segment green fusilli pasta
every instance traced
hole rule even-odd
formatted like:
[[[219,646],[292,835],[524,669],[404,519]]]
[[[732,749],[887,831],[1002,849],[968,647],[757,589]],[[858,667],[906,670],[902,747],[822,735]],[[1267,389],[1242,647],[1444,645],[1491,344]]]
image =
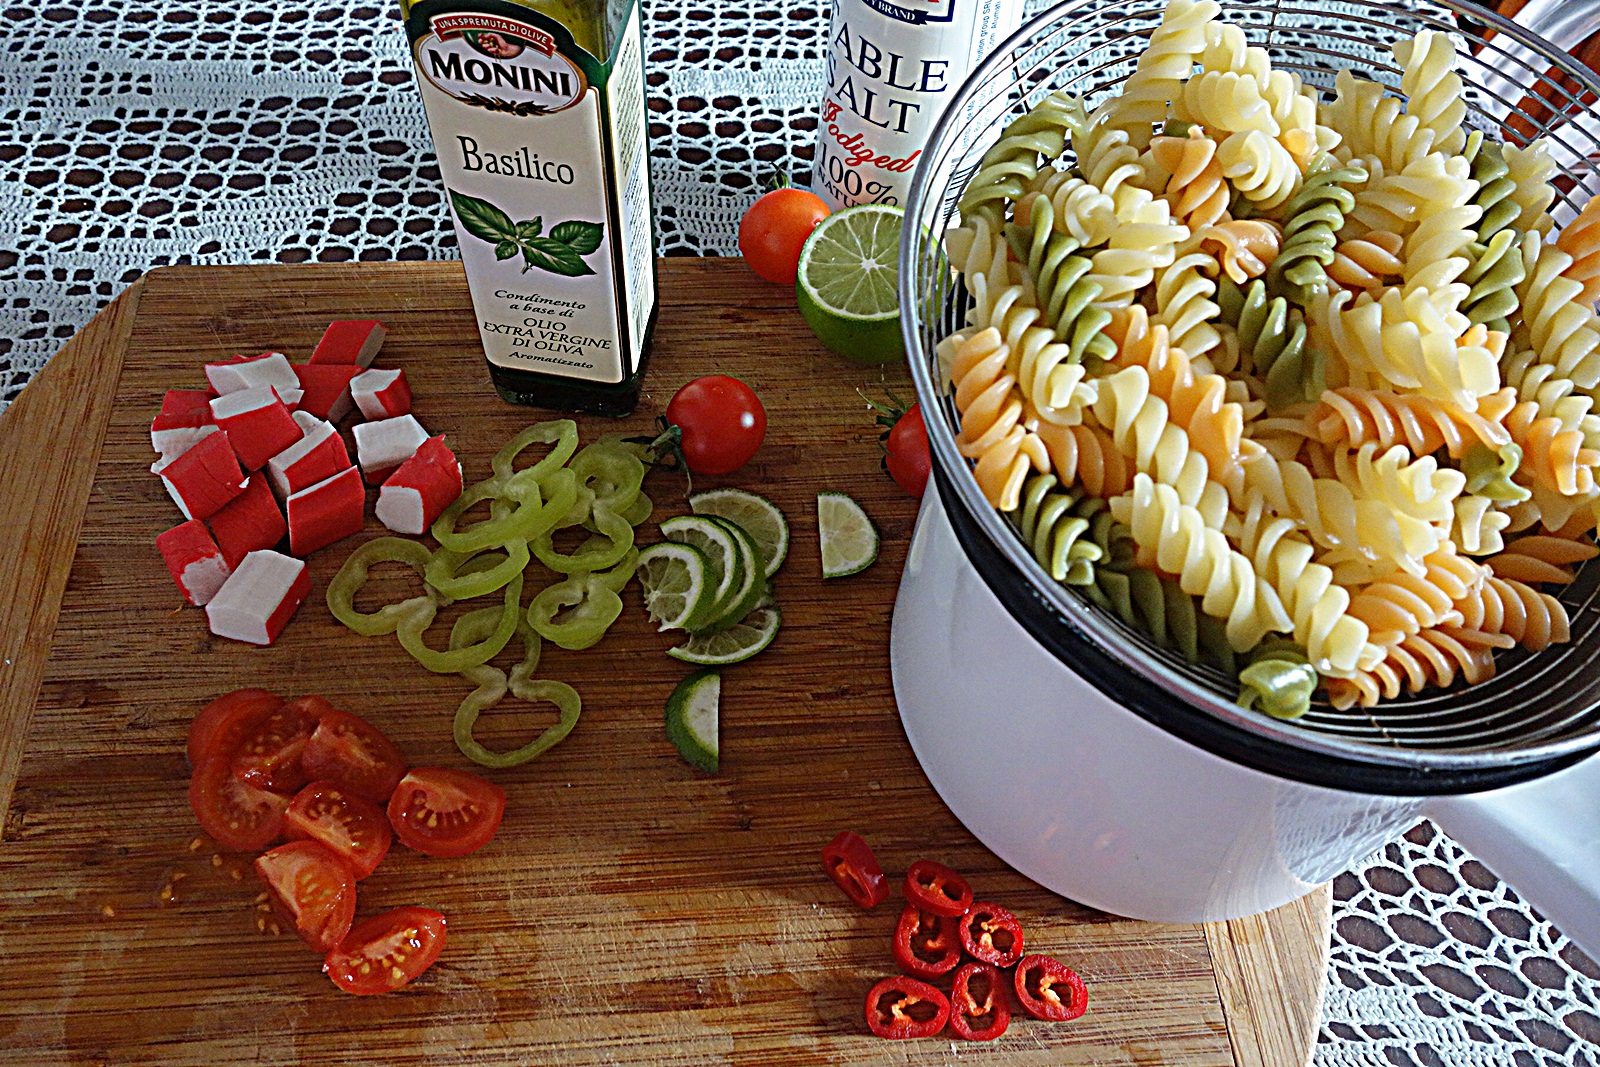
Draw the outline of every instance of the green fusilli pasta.
[[[1311,174],[1284,207],[1283,241],[1277,258],[1266,275],[1269,290],[1276,295],[1286,297],[1305,307],[1316,292],[1326,292],[1330,284],[1325,268],[1334,261],[1337,232],[1343,227],[1346,213],[1353,209],[1356,198],[1344,185],[1364,183],[1369,175],[1367,169],[1356,163]]]

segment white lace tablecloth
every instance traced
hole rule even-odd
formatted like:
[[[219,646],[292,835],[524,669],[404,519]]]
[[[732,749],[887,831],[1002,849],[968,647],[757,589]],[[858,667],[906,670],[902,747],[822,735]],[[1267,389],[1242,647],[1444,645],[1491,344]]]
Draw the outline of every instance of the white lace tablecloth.
[[[166,264],[452,258],[454,242],[395,7],[246,0],[82,1],[75,6],[10,5],[0,12],[0,406],[95,312],[149,267]],[[1337,879],[1330,977],[1315,1060],[1322,1067],[1600,1066],[1600,970],[1455,843],[1425,824]],[[737,220],[761,178],[779,167],[808,178],[828,9],[793,0],[737,5],[699,0],[645,0],[653,169],[664,254],[734,254]]]

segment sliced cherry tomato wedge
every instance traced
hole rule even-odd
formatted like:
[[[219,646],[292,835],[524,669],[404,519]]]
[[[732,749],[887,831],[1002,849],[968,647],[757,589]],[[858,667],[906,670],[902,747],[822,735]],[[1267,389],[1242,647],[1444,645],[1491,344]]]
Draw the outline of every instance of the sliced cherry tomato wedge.
[[[327,781],[316,781],[307,785],[294,797],[285,814],[284,835],[291,840],[314,840],[328,847],[349,865],[357,880],[367,877],[377,868],[389,850],[392,840],[392,830],[384,811],[370,801],[354,794],[338,783]]]
[[[952,978],[950,1027],[963,1039],[978,1041],[992,1041],[1003,1035],[1011,1021],[1006,979],[994,965],[980,962],[969,962],[958,969]]]
[[[960,963],[962,951],[957,919],[924,911],[913,903],[907,903],[900,916],[892,939],[892,952],[899,967],[906,973],[919,978],[933,978],[950,972]]]
[[[268,890],[272,910],[311,947],[325,954],[339,945],[350,931],[356,904],[356,879],[351,868],[330,849],[316,841],[298,840],[270,849],[255,860],[255,869]]]
[[[203,831],[225,849],[241,851],[255,851],[265,847],[280,836],[290,798],[257,788],[237,778],[233,773],[231,756],[220,752],[204,758],[192,773],[189,789],[190,803]]]
[[[889,890],[887,880],[872,850],[860,836],[851,831],[841,831],[821,852],[823,869],[834,883],[861,908],[870,909],[887,898]]]
[[[940,990],[922,981],[902,976],[895,976],[877,982],[868,993],[865,1004],[866,1022],[872,1033],[880,1037],[892,1039],[906,1039],[930,1037],[939,1033],[945,1027],[951,1012],[950,1002]]]
[[[358,995],[370,995],[390,992],[410,982],[435,962],[445,944],[446,920],[442,913],[421,907],[402,907],[370,918],[355,926],[338,946],[327,954],[323,969],[335,984],[347,992]]]
[[[965,914],[972,902],[972,891],[967,881],[956,872],[934,861],[922,860],[913,864],[906,874],[904,889],[906,898],[921,909],[938,915],[955,917]]]
[[[1019,962],[1013,978],[1015,992],[1022,1009],[1035,1018],[1050,1021],[1067,1021],[1080,1017],[1087,1007],[1087,991],[1083,980],[1073,971],[1052,957],[1041,955],[1027,955]]]
[[[217,697],[196,713],[188,732],[187,755],[191,767],[196,767],[209,755],[219,751],[230,755],[237,749],[246,735],[256,729],[264,718],[284,703],[278,696],[261,689],[249,688],[234,691]]]
[[[303,698],[309,702],[304,709],[317,718],[317,724],[300,756],[306,775],[313,779],[337,782],[354,794],[380,805],[386,804],[407,769],[407,762],[400,749],[378,729],[360,717],[340,710],[320,698]]]
[[[1013,914],[1001,906],[986,902],[974,902],[959,922],[959,934],[963,950],[974,959],[998,967],[1007,967],[1017,962],[1023,955],[1023,931],[1020,923]]]
[[[388,818],[398,838],[410,848],[437,857],[457,857],[476,851],[491,840],[502,819],[506,804],[505,794],[498,786],[475,774],[450,769],[421,767],[410,770],[394,791],[387,809]]]
[[[302,765],[301,755],[316,724],[315,716],[305,713],[305,697],[286,703],[270,713],[253,729],[246,734],[233,755],[234,773],[243,780],[259,788],[291,796],[305,785],[308,779]]]

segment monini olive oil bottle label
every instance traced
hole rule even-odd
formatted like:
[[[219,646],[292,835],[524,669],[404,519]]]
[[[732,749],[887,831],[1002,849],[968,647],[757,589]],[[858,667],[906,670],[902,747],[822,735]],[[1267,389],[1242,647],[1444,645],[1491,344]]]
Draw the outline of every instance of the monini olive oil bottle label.
[[[492,381],[502,397],[517,403],[620,415],[633,409],[658,302],[638,0],[400,0],[418,77]]]

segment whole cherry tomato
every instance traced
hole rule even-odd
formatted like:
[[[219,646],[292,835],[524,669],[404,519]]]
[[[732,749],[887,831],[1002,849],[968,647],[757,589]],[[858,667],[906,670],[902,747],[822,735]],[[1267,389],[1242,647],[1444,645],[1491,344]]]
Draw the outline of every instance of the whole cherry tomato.
[[[679,389],[667,406],[666,420],[681,431],[680,447],[689,469],[696,474],[723,475],[739,469],[754,455],[765,437],[766,415],[758,396],[744,382],[726,375],[716,374],[694,379]]]
[[[815,194],[795,188],[778,188],[760,197],[741,219],[738,236],[738,248],[753,271],[765,280],[790,286],[795,285],[801,249],[810,233],[830,212],[828,206]]]
[[[885,463],[889,473],[901,488],[911,495],[920,498],[924,493],[930,472],[930,452],[926,428],[919,402],[911,406],[895,423],[889,432],[885,441],[886,454]]]

